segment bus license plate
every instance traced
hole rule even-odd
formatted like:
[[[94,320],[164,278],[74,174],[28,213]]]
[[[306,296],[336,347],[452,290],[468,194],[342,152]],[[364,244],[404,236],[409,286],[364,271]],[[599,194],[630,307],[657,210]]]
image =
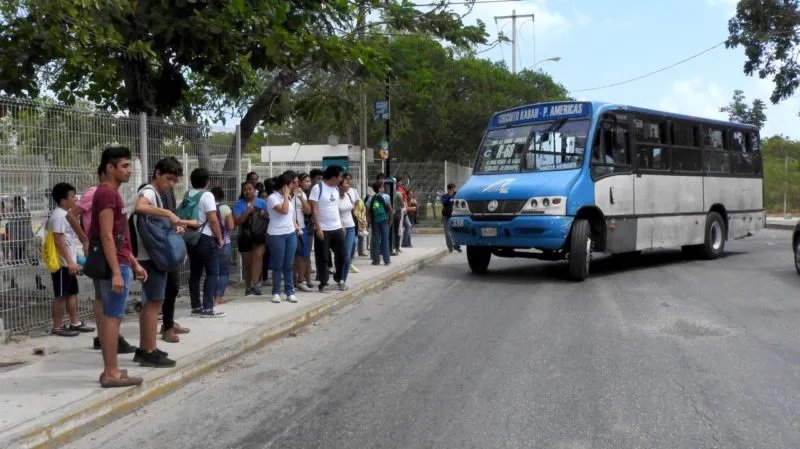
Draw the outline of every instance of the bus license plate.
[[[491,227],[485,227],[481,229],[481,233],[482,237],[496,237],[497,235],[497,228]]]

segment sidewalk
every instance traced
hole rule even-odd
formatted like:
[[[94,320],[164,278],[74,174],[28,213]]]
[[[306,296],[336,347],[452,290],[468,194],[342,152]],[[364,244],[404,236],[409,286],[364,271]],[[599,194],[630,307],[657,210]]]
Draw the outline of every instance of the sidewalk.
[[[368,258],[356,257],[355,265],[361,272],[348,275],[349,290],[342,292],[336,288],[327,294],[298,292],[299,303],[270,303],[269,287],[264,288],[263,296],[234,296],[229,290],[226,302],[220,309],[228,314],[225,318],[209,319],[190,317],[187,298],[179,298],[175,318],[192,332],[181,336],[181,343],[171,344],[159,340],[159,347],[177,361],[177,367],[167,369],[143,368],[132,362],[132,355],[119,355],[120,367],[129,370],[132,375],[145,377],[144,383],[139,387],[116,389],[102,389],[97,380],[102,370],[100,352],[92,349],[93,333],[71,338],[49,336],[30,339],[0,347],[5,360],[16,358],[25,364],[0,367],[0,448],[57,447],[180,387],[185,383],[222,365],[229,360],[253,348],[274,340],[329,313],[334,310],[371,292],[382,290],[395,281],[443,258],[447,253],[441,236],[415,235],[413,248],[404,248],[402,254],[393,258],[390,266],[372,266]],[[138,344],[138,315],[128,314],[123,321],[121,332],[131,344]],[[35,347],[44,347],[47,351],[58,350],[43,356],[31,355]]]
[[[786,218],[782,216],[768,216],[766,222],[766,227],[768,228],[789,230],[793,230],[800,219],[800,217],[794,217]]]

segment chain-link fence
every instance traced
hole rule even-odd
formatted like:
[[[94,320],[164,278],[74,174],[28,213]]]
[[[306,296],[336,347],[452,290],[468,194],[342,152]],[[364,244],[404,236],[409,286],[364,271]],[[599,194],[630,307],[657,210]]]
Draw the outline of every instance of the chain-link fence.
[[[67,107],[43,101],[20,100],[0,96],[0,262],[0,332],[20,333],[50,327],[52,291],[50,275],[40,262],[40,252],[47,219],[55,206],[50,199],[50,190],[56,183],[67,182],[75,186],[79,194],[97,183],[96,172],[102,150],[110,144],[125,145],[133,152],[133,173],[130,181],[119,189],[128,209],[132,211],[138,187],[149,180],[156,162],[164,156],[176,156],[184,165],[184,177],[174,191],[178,202],[189,187],[191,170],[205,166],[211,173],[211,186],[222,186],[227,204],[235,203],[240,191],[240,182],[248,171],[256,171],[263,180],[289,170],[308,172],[313,168],[321,168],[322,160],[284,163],[254,163],[241,157],[241,147],[237,131],[214,131],[196,125],[174,124],[142,115],[129,117],[107,114],[89,104]],[[415,193],[420,204],[419,219],[435,220],[439,215],[438,198],[449,181],[460,186],[468,177],[472,169],[447,162],[393,162],[391,173]],[[362,196],[371,192],[370,184],[378,173],[386,171],[383,162],[369,162],[364,174],[355,154],[351,154],[350,172]],[[79,277],[79,315],[84,318],[92,315],[93,289],[89,278]],[[188,291],[188,266],[184,266],[180,277],[181,295]],[[231,262],[234,266],[232,278],[237,280],[239,256],[234,250]],[[134,283],[130,301],[138,301],[141,285]]]
[[[0,96],[0,162],[2,169],[0,176],[0,332],[19,333],[49,327],[51,318],[52,288],[49,274],[40,262],[40,252],[47,219],[54,206],[50,198],[50,190],[55,183],[67,182],[75,186],[79,194],[97,182],[96,172],[102,150],[110,144],[125,145],[133,152],[133,173],[129,182],[120,188],[120,193],[131,211],[138,186],[148,181],[157,160],[169,154],[183,160],[185,175],[176,192],[178,202],[183,197],[191,170],[204,165],[212,174],[212,183],[223,187],[227,199],[236,199],[241,172],[241,150],[234,132],[216,132],[196,126],[171,124],[144,116],[132,117],[115,116],[98,111],[91,105],[66,107],[46,102],[15,99]],[[79,277],[79,315],[86,318],[92,314],[93,290],[90,279]],[[183,269],[181,279],[182,292],[188,284],[188,270]],[[130,300],[138,300],[140,286],[135,283]]]

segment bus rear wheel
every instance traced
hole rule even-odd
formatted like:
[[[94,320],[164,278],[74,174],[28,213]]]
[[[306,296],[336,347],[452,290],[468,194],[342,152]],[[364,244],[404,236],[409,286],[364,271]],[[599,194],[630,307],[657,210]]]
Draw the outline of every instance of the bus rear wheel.
[[[472,246],[467,246],[467,256],[468,264],[473,273],[479,274],[483,274],[487,272],[491,257],[492,254],[490,249],[486,247]]]
[[[569,268],[571,279],[578,281],[583,281],[588,277],[592,246],[591,233],[589,222],[584,219],[577,219],[573,224],[570,237]]]
[[[705,241],[701,248],[701,255],[707,259],[717,259],[724,251],[726,238],[725,237],[725,224],[720,214],[716,212],[710,212],[707,217],[705,233]]]

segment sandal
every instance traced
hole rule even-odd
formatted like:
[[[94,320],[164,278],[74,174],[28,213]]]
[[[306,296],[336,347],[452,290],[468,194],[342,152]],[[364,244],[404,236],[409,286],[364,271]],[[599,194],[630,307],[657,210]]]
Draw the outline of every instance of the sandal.
[[[170,343],[176,343],[180,342],[180,339],[176,333],[175,328],[162,332],[162,340],[163,340]]]
[[[72,337],[76,336],[80,334],[77,330],[73,330],[62,327],[58,327],[60,328],[54,328],[51,330],[51,334],[60,336],[65,337]]]
[[[78,325],[74,325],[70,324],[69,326],[69,330],[76,331],[81,333],[85,333],[92,332],[96,329],[93,327],[87,326],[84,321],[80,321]]]
[[[127,372],[121,371],[119,378],[114,378],[106,376],[101,376],[100,383],[103,388],[117,388],[122,387],[135,386],[140,385],[144,380],[140,377],[129,377]]]

